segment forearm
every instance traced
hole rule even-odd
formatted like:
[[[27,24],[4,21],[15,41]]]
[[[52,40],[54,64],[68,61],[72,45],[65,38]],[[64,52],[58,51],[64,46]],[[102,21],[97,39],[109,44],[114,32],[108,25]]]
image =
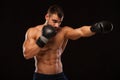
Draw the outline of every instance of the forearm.
[[[33,45],[30,47],[26,47],[24,51],[23,52],[25,58],[28,59],[32,58],[37,55],[40,51],[40,47],[37,46],[37,45]]]
[[[90,28],[92,27],[90,26],[83,26],[77,29],[81,32],[80,33],[81,37],[89,37],[95,35],[95,32],[92,32]]]

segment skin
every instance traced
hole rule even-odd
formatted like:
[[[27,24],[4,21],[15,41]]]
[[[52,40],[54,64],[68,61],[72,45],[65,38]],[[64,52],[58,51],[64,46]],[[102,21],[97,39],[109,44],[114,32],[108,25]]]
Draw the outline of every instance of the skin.
[[[55,14],[52,14],[50,17],[49,14],[46,14],[45,16],[46,22],[43,24],[33,27],[29,28],[26,33],[25,39],[23,45],[23,54],[26,59],[29,59],[34,57],[35,61],[35,65],[36,67],[35,72],[45,74],[56,74],[62,72],[63,72],[62,64],[61,60],[61,56],[64,50],[69,39],[74,40],[76,40],[82,37],[89,37],[95,34],[96,33],[91,32],[90,29],[91,26],[84,26],[74,29],[68,26],[60,27],[60,25],[63,19],[63,18],[64,17],[60,18]],[[56,28],[58,32],[57,33],[55,36],[50,39],[46,45],[42,48],[39,47],[36,43],[37,39],[41,36],[42,28],[43,28],[45,24],[49,24]]]

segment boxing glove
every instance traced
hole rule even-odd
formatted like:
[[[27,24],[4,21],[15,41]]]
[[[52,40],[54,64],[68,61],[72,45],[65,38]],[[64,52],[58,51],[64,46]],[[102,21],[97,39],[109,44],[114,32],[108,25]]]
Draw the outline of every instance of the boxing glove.
[[[113,29],[113,24],[111,22],[105,21],[100,21],[102,22],[98,22],[92,25],[90,29],[92,32],[103,33],[108,33],[112,31]]]
[[[46,45],[50,38],[51,38],[56,35],[57,32],[55,28],[50,25],[45,25],[42,30],[42,35],[37,39],[36,44],[40,47],[42,48]]]

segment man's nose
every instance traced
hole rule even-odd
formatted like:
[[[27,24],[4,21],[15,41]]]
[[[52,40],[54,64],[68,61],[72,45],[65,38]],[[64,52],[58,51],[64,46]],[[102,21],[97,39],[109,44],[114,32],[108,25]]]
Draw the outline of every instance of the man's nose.
[[[59,23],[55,23],[55,27],[59,27]]]

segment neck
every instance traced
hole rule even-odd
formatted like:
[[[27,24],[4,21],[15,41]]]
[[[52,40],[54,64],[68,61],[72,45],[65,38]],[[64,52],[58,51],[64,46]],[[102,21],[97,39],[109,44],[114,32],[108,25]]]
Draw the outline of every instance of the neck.
[[[44,25],[47,25],[48,21],[45,21]]]

